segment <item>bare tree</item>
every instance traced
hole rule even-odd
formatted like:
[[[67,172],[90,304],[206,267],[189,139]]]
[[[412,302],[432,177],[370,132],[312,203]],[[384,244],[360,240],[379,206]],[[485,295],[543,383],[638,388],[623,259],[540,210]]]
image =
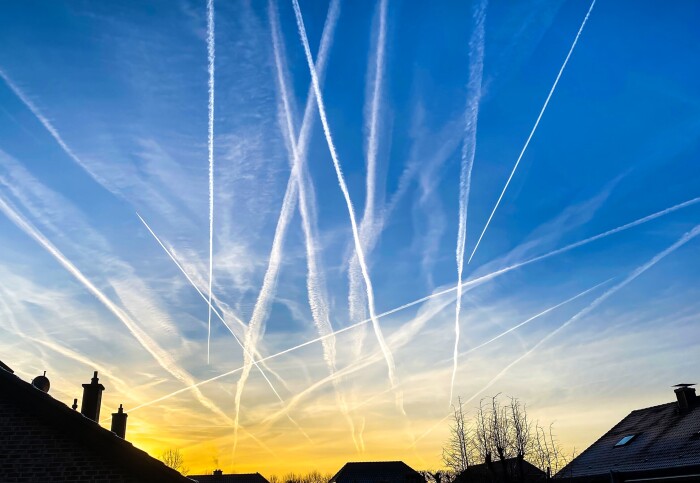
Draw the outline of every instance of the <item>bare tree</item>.
[[[467,424],[464,413],[461,398],[458,398],[458,405],[453,407],[452,423],[450,427],[450,436],[443,450],[442,456],[443,462],[454,474],[458,474],[467,469],[470,463],[470,453],[472,449],[471,441],[472,437],[471,431]],[[437,479],[435,483],[440,483]]]
[[[162,453],[160,458],[163,463],[167,466],[179,472],[183,475],[187,475],[189,468],[185,464],[183,455],[179,449],[169,449]]]
[[[517,398],[511,398],[510,408],[511,416],[512,441],[516,455],[518,468],[518,475],[521,481],[524,479],[524,460],[525,456],[529,451],[532,445],[531,436],[531,424],[527,418],[527,413],[525,405],[522,405]]]
[[[548,476],[554,475],[566,466],[568,461],[558,441],[553,433],[553,425],[551,424],[547,430],[536,423],[535,428],[535,436],[533,440],[533,444],[534,448],[532,452],[534,459],[533,463],[548,474]]]
[[[484,462],[495,478],[496,471],[500,474],[498,478],[506,482],[514,480],[524,481],[526,475],[524,464],[526,460],[549,475],[555,474],[565,466],[566,459],[555,437],[551,425],[548,431],[528,419],[526,406],[516,398],[511,397],[509,403],[503,404],[497,395],[488,399],[481,399],[472,422],[466,419],[460,398],[459,406],[453,408],[452,423],[450,430],[450,437],[443,449],[443,462],[455,475],[460,473],[477,462]],[[433,477],[434,483],[442,483]]]

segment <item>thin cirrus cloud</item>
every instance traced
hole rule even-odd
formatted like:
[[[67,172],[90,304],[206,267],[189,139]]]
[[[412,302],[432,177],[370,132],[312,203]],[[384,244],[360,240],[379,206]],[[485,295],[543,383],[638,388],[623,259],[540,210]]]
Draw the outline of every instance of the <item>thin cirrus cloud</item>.
[[[501,392],[521,398],[540,421],[556,420],[558,435],[567,449],[587,445],[598,436],[576,422],[581,413],[608,427],[639,403],[631,396],[644,391],[652,405],[669,399],[663,388],[693,374],[681,355],[697,353],[696,226],[700,201],[690,140],[698,136],[698,88],[685,80],[697,77],[693,66],[673,59],[697,57],[696,28],[672,6],[663,16],[642,5],[636,24],[621,24],[620,6],[598,1],[571,53],[572,39],[591,5],[535,3],[514,12],[489,3],[487,21],[470,5],[429,8],[386,0],[371,6],[337,2],[215,3],[215,40],[206,3],[186,1],[161,7],[157,16],[136,2],[115,7],[50,5],[51,27],[39,30],[25,6],[14,6],[16,29],[0,14],[0,258],[0,350],[22,378],[47,369],[54,397],[69,404],[85,378],[98,369],[108,386],[104,406],[129,408],[131,441],[154,454],[180,446],[194,472],[218,463],[227,470],[276,474],[313,469],[332,471],[351,459],[401,459],[418,468],[439,467],[439,449],[447,434],[444,401]],[[515,134],[533,128],[528,113],[544,110],[536,95],[568,52],[572,55],[525,149]],[[528,150],[505,189],[502,183],[522,149]],[[478,245],[478,255],[455,271],[455,255],[463,260]],[[484,225],[500,192],[506,189],[491,223]],[[6,46],[23,45],[21,57]]]

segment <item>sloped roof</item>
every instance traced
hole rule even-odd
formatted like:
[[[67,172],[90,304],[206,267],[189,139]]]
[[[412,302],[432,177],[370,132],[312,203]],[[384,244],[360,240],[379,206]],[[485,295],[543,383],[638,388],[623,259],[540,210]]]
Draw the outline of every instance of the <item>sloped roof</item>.
[[[607,474],[611,471],[621,472],[644,471],[666,468],[700,465],[700,404],[684,412],[680,413],[676,402],[633,411],[577,457],[559,473],[558,477],[569,478],[586,477]],[[636,435],[627,444],[615,447],[626,436]]]
[[[5,370],[0,370],[0,399],[16,408],[23,413],[32,416],[67,439],[72,440],[75,446],[85,447],[87,451],[98,454],[106,461],[110,461],[122,468],[125,473],[133,474],[144,481],[157,481],[167,483],[192,483],[192,481],[108,430],[76,411]],[[40,437],[27,437],[25,441],[33,455],[40,455],[44,453],[46,442]],[[7,431],[20,432],[26,430],[24,421],[6,419],[0,427]],[[56,457],[47,461],[34,458],[33,464],[60,464],[60,458]]]
[[[381,462],[348,462],[332,477],[329,483],[388,483],[424,480],[422,476],[402,461],[385,461]]]
[[[211,475],[188,475],[189,478],[198,482],[199,483],[208,483],[212,482],[221,483],[268,483],[270,482],[259,473],[247,473],[245,474],[233,474]]]
[[[472,482],[491,481],[493,475],[499,480],[503,475],[504,471],[503,464],[500,460],[496,460],[491,463],[491,468],[485,463],[471,466],[461,473],[456,478],[456,482]],[[523,471],[524,481],[537,481],[546,479],[546,473],[527,461],[523,459]],[[518,462],[517,458],[505,459],[507,470],[513,481],[518,481],[519,475]]]

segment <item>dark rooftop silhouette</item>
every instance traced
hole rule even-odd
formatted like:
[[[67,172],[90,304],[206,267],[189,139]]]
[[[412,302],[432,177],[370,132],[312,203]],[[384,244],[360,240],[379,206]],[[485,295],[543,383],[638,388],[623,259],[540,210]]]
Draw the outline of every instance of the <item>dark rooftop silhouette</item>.
[[[611,472],[623,474],[633,472],[636,477],[643,478],[653,474],[656,479],[662,476],[696,474],[697,479],[692,481],[700,481],[700,407],[694,389],[684,384],[674,390],[678,401],[633,411],[564,468],[557,476],[569,481],[611,481]]]
[[[191,481],[87,417],[4,369],[0,369],[0,481],[6,482],[21,481],[40,481],[63,482],[98,481],[183,483]]]
[[[348,462],[332,477],[329,483],[422,483],[426,481],[421,474],[414,470],[402,461],[383,461],[378,462]]]
[[[190,475],[187,477],[200,483],[208,483],[212,482],[219,483],[268,483],[270,482],[259,473],[231,474],[225,474],[220,470],[215,470],[213,475]]]
[[[509,458],[503,462],[499,460],[493,461],[489,464],[485,463],[471,466],[461,473],[455,479],[455,483],[488,483],[505,481],[522,483],[539,482],[547,480],[547,474],[524,459],[522,462],[522,479],[520,476],[520,471],[517,458]]]

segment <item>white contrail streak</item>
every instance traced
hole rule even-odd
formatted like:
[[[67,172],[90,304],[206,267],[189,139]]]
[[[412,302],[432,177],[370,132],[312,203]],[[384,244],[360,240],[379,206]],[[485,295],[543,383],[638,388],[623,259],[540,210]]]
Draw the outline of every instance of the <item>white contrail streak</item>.
[[[457,293],[455,313],[455,339],[453,353],[453,369],[451,379],[448,405],[452,405],[453,391],[458,365],[458,351],[460,336],[460,321],[462,290],[462,280],[467,232],[467,216],[473,164],[475,156],[477,127],[483,72],[485,40],[485,14],[488,0],[482,0],[474,13],[475,25],[470,41],[470,55],[469,78],[467,93],[467,104],[465,114],[464,138],[461,155],[461,163],[459,199],[459,212],[458,233],[456,251],[457,275]]]
[[[209,307],[229,331],[239,345],[243,350],[246,361],[246,367],[250,368],[251,362],[256,367],[280,402],[284,405],[284,401],[266,374],[262,369],[245,344],[243,344],[216,309],[209,303]],[[137,212],[136,214],[149,232],[177,266],[204,301],[207,302],[207,298],[195,284],[181,265],[146,222]],[[231,423],[234,427],[234,432],[237,438],[237,431],[240,426],[238,417]],[[289,419],[300,431],[308,439],[310,439],[300,426],[289,416]],[[194,384],[195,388],[199,384]]]
[[[120,320],[139,343],[156,361],[161,367],[188,387],[193,389],[194,394],[201,404],[226,421],[232,421],[215,404],[201,393],[188,373],[180,368],[168,352],[162,348],[123,310],[114,303],[100,290],[52,243],[35,227],[26,220],[0,196],[0,210],[18,227],[38,243],[52,256],[111,312]]]
[[[314,193],[307,167],[307,161],[309,134],[312,124],[314,108],[313,86],[310,86],[299,136],[296,140],[295,135],[285,62],[284,48],[276,5],[270,0],[268,6],[272,35],[274,56],[284,121],[284,130],[286,130],[292,168],[299,170],[296,179],[298,184],[299,206],[302,221],[307,259],[307,287],[308,297],[314,323],[320,336],[330,335],[333,331],[330,321],[325,278],[317,260],[317,245],[316,241],[317,223]],[[323,77],[330,47],[339,13],[339,0],[333,0],[330,6],[323,32],[316,65],[318,74]],[[331,336],[322,340],[324,359],[330,373],[334,374],[336,370],[336,356],[335,337]],[[347,404],[339,386],[338,380],[334,387],[340,411],[348,422],[354,435],[354,425],[348,413]]]
[[[366,196],[363,216],[359,226],[360,238],[365,256],[369,256],[374,246],[379,231],[376,224],[375,218],[377,167],[377,157],[379,141],[379,116],[384,76],[386,41],[386,20],[388,4],[388,0],[382,0],[379,5],[379,17],[373,81],[370,102],[365,107],[365,118],[369,117],[367,152]],[[351,323],[366,317],[365,309],[366,305],[362,276],[357,255],[353,252],[348,269],[349,285],[348,303]],[[358,331],[355,346],[355,357],[361,356],[362,346],[365,336],[365,327]]]
[[[92,171],[88,165],[81,160],[65,142],[48,118],[42,114],[42,113],[26,94],[10,79],[2,69],[0,69],[0,76],[13,92],[28,108],[50,134],[65,153],[75,162],[93,177],[101,185],[106,186],[104,182]]]
[[[629,274],[624,280],[612,287],[601,295],[554,330],[541,339],[532,347],[519,357],[506,366],[483,387],[472,395],[465,403],[469,402],[488,389],[513,367],[534,352],[548,340],[552,338],[567,326],[587,315],[611,296],[637,278],[664,258],[691,240],[700,235],[700,225],[696,225],[692,230],[684,234],[681,238]],[[448,415],[415,440],[416,442],[423,438],[433,430],[440,424],[448,419],[450,415]]]
[[[368,307],[375,334],[384,355],[387,364],[389,377],[392,387],[396,387],[395,367],[393,357],[385,341],[375,312],[374,295],[372,286],[362,247],[353,207],[331,135],[326,115],[317,73],[314,65],[304,24],[299,5],[297,0],[292,0],[296,17],[297,24],[301,40],[304,48],[313,86],[319,113],[328,146],[333,162],[341,190],[344,196],[349,214],[355,247],[367,290]],[[402,409],[401,395],[397,392],[397,402]]]
[[[532,129],[522,149],[500,195],[487,221],[469,258],[468,263],[470,263],[500,203],[508,187],[529,144],[537,129],[541,119],[555,90],[565,68],[576,45],[587,21],[595,4],[596,0],[593,0],[579,29],[564,61],[549,92],[549,93]]]
[[[207,297],[197,286],[181,265],[147,223],[137,212],[137,216],[149,232],[174,263],[187,279],[204,301],[208,301]],[[214,314],[223,324],[227,328],[241,348],[246,351],[244,344],[239,339],[220,313],[210,304],[209,305]],[[251,356],[253,363],[260,372],[279,400],[283,402],[281,397],[265,373],[258,365],[256,360]]]
[[[213,271],[213,241],[214,219],[214,134],[215,70],[215,43],[214,0],[207,0],[207,40],[208,62],[208,72],[209,76],[208,83],[208,151],[209,173],[209,276],[208,299],[208,319],[207,342],[207,365],[210,361],[211,321],[211,310]]]
[[[462,286],[472,286],[486,282],[510,271],[570,250],[622,231],[642,224],[700,202],[700,197],[698,197],[673,206],[616,228],[558,249],[548,253],[471,280],[464,281]],[[333,337],[362,325],[370,322],[369,318],[337,330],[330,334],[315,338],[259,360],[261,362],[267,361],[319,342],[329,337]],[[377,315],[377,319],[385,317],[440,296],[457,290],[456,285],[405,304]],[[197,383],[197,386],[209,383],[241,371],[243,368],[238,368]],[[139,407],[156,403],[168,398],[186,391],[188,387],[180,390]]]

